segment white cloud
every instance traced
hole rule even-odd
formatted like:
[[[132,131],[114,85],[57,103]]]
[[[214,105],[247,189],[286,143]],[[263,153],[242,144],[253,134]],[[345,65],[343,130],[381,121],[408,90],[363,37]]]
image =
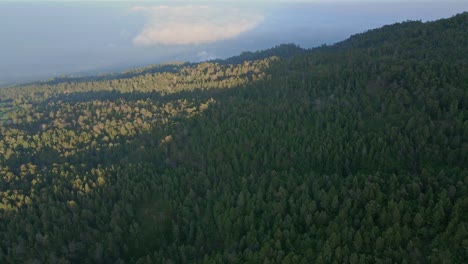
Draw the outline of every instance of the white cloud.
[[[204,50],[199,52],[198,52],[196,56],[198,61],[206,61],[216,59],[216,57],[215,55]]]
[[[184,6],[163,6],[147,7],[139,6],[131,8],[133,11],[145,13],[149,17],[149,21],[144,27],[138,35],[133,38],[133,43],[138,46],[167,45],[179,45],[204,44],[234,38],[245,32],[253,29],[263,20],[263,16],[246,11],[234,8],[225,8],[210,6],[196,6],[192,5]]]

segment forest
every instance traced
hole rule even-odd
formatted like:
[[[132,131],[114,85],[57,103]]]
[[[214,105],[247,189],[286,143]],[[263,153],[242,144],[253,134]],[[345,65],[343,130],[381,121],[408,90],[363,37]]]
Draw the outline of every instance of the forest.
[[[0,263],[355,263],[464,263],[468,257],[468,17],[466,12],[450,18],[431,22],[407,21],[364,32],[336,44],[305,50],[293,44],[280,45],[266,51],[248,52],[226,60],[149,66],[119,74],[94,77],[60,78],[0,89]]]

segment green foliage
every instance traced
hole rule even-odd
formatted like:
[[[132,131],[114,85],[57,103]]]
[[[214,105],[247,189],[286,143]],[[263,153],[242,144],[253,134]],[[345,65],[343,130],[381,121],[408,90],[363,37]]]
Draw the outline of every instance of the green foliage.
[[[245,53],[234,64],[220,63],[181,64],[171,69],[154,68],[141,69],[121,78],[64,81],[28,85],[0,90],[0,263],[463,263],[467,257],[468,235],[468,112],[468,61],[467,13],[463,13],[450,19],[427,23],[405,22],[360,34],[336,45],[296,53],[298,47],[287,45],[272,50],[283,59],[262,57],[269,52]]]

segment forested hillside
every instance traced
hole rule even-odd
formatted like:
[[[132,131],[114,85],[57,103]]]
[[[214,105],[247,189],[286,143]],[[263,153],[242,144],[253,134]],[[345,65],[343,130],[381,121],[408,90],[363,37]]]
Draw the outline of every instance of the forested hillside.
[[[428,23],[404,22],[358,34],[338,44],[305,51],[291,45],[282,46],[285,55],[265,57],[268,52],[246,53],[225,63],[219,61],[171,66],[166,70],[138,70],[120,78],[64,80],[0,89],[0,263],[465,263],[468,254],[468,12],[451,18]]]

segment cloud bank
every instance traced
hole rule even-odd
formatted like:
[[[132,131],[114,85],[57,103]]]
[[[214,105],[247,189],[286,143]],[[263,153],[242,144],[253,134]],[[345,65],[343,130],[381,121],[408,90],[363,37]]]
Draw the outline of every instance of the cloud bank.
[[[132,10],[136,12],[142,12],[149,17],[149,21],[144,27],[138,35],[133,38],[133,44],[137,46],[170,45],[182,45],[205,44],[234,38],[245,32],[253,29],[263,20],[263,16],[234,8],[224,8],[212,6],[197,6],[189,5],[187,6],[161,6],[145,7],[141,6],[133,7]]]

